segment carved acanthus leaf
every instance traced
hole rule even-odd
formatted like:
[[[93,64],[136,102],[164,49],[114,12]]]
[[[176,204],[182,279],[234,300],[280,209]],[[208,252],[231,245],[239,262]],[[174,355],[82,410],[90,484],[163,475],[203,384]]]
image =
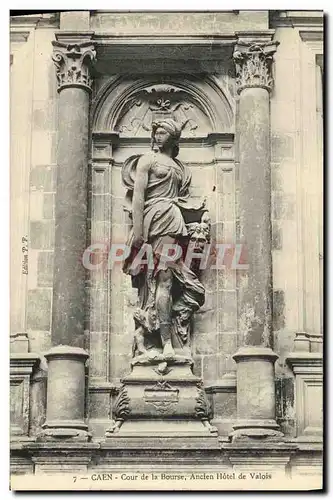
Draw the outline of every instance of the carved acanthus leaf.
[[[277,49],[278,42],[262,43],[244,43],[239,42],[236,46],[233,56],[234,58],[236,69],[236,82],[238,93],[245,88],[254,87],[260,87],[265,88],[269,91],[272,90],[273,84],[272,69],[273,55]]]
[[[198,385],[197,383],[198,393],[196,399],[196,403],[195,410],[197,417],[198,418],[202,420],[208,420],[212,417],[212,413],[211,408],[204,389],[201,383],[199,383]]]
[[[115,405],[115,416],[117,420],[122,419],[120,420],[124,420],[129,416],[130,412],[130,400],[128,396],[127,390],[125,386],[124,386],[120,389]]]
[[[53,42],[54,50],[52,58],[56,67],[56,73],[58,84],[58,91],[70,86],[78,86],[86,89],[90,91],[92,86],[91,68],[96,59],[96,53],[93,43],[89,41],[74,43],[66,43],[55,41]]]

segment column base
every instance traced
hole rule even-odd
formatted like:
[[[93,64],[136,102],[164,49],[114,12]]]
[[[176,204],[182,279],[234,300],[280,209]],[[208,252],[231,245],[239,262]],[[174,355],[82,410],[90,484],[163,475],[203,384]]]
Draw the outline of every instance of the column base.
[[[281,441],[285,435],[279,430],[279,427],[275,420],[271,419],[264,420],[266,419],[255,420],[249,419],[247,420],[241,420],[237,421],[237,423],[233,425],[233,431],[229,435],[233,442],[238,440],[255,439],[275,441]]]
[[[85,380],[85,363],[89,356],[88,353],[81,348],[64,345],[60,345],[52,348],[45,356],[48,362],[47,403],[46,421],[42,427],[42,431],[38,437],[38,440],[53,440],[88,441],[92,438],[88,431],[88,427],[84,420]]]
[[[233,431],[229,435],[233,441],[247,439],[280,441],[284,436],[275,420],[275,384],[274,363],[278,357],[270,348],[262,346],[242,346],[233,357],[237,364],[237,413],[238,417],[236,421],[233,425]]]
[[[82,422],[72,421],[62,421],[60,420],[56,422],[48,422],[43,425],[43,429],[36,439],[39,441],[48,441],[63,440],[89,442],[92,436],[88,431],[88,426]]]

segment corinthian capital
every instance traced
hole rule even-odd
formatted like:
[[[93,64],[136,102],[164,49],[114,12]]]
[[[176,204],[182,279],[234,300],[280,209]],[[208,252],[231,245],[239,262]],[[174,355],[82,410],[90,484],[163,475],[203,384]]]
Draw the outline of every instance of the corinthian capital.
[[[233,56],[236,68],[236,81],[238,94],[245,88],[254,87],[260,87],[271,91],[273,86],[272,68],[273,56],[277,48],[278,42],[261,43],[249,42],[240,42],[236,45]]]
[[[92,83],[91,72],[92,65],[96,59],[96,53],[94,49],[94,44],[90,41],[71,43],[66,43],[55,41],[53,41],[54,52],[52,58],[56,67],[56,73],[58,84],[58,91],[71,86],[83,88],[91,92]]]

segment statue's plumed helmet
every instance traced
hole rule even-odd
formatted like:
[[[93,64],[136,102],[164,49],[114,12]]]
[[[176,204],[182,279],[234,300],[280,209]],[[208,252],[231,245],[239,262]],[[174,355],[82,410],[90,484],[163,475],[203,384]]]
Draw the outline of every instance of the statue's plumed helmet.
[[[181,128],[179,124],[174,120],[171,118],[167,118],[165,119],[157,120],[152,123],[152,137],[154,137],[155,133],[158,128],[162,128],[168,132],[172,137],[175,141],[178,141],[181,135]]]

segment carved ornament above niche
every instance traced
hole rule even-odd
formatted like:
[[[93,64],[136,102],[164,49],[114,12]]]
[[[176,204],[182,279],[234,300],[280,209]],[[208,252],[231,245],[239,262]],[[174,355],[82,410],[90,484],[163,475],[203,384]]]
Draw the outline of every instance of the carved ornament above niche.
[[[160,84],[147,87],[142,90],[133,97],[128,99],[124,105],[117,121],[116,129],[122,137],[150,137],[151,125],[153,121],[165,118],[172,118],[181,125],[183,137],[201,137],[206,135],[212,131],[211,125],[209,120],[205,113],[200,109],[198,103],[193,102],[185,91],[175,86],[166,84]]]

